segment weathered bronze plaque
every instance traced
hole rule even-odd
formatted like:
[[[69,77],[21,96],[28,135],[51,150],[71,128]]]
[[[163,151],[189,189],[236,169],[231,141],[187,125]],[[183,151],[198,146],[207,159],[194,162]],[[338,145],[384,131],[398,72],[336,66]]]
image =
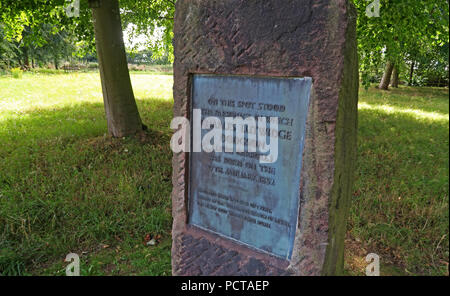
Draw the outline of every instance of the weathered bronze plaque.
[[[331,275],[343,274],[344,242],[349,207],[351,202],[357,147],[357,104],[359,83],[356,35],[356,11],[350,0],[270,0],[258,1],[236,0],[177,0],[174,27],[174,120],[172,125],[177,131],[171,142],[178,145],[174,151],[172,205],[173,222],[172,233],[172,275],[205,276]],[[277,138],[267,137],[268,152],[260,151],[259,142],[256,152],[248,152],[255,140],[251,129],[235,123],[235,128],[224,128],[223,122],[239,116],[244,120],[248,117],[276,117],[277,121],[261,121],[261,127],[278,123]],[[261,154],[276,162],[261,161]],[[209,149],[198,149],[201,141]],[[235,152],[219,151],[231,147]],[[246,126],[254,124],[248,119]],[[227,143],[230,137],[235,144]],[[236,148],[244,148],[241,154]]]
[[[191,123],[195,119],[193,113],[201,111],[201,120],[211,116],[219,118],[225,130],[225,118],[252,118],[259,124],[258,118],[265,117],[264,122],[267,129],[265,134],[267,146],[264,153],[256,145],[256,151],[249,152],[249,131],[255,130],[246,125],[245,130],[244,152],[236,152],[236,125],[232,131],[233,137],[233,152],[225,152],[226,135],[224,130],[222,152],[192,152],[190,160],[189,205],[189,224],[231,239],[243,244],[285,259],[291,259],[299,211],[300,177],[305,130],[312,81],[311,78],[280,78],[240,76],[194,75],[192,79],[192,90]],[[271,116],[278,124],[278,130],[269,130]],[[196,126],[194,122],[191,132],[191,146],[195,145],[194,135]],[[201,133],[202,139],[211,130],[202,128]],[[275,146],[268,143],[275,141],[279,141]]]

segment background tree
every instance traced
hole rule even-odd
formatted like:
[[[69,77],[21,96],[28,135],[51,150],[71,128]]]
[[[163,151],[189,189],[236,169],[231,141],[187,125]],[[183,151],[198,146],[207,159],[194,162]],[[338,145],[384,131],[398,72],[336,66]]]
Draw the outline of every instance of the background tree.
[[[33,44],[41,45],[45,43],[45,39],[41,31],[35,29],[44,24],[52,26],[60,30],[69,30],[75,32],[78,39],[84,41],[92,48],[94,44],[94,31],[101,76],[104,101],[109,133],[113,136],[120,137],[134,134],[142,130],[143,126],[136,105],[126,62],[120,13],[123,13],[126,24],[132,23],[136,25],[137,32],[155,33],[158,29],[162,32],[160,40],[154,40],[148,45],[153,48],[156,53],[166,52],[171,48],[174,2],[170,0],[139,1],[135,0],[124,0],[120,2],[121,6],[119,11],[119,0],[81,0],[80,17],[67,17],[65,9],[67,3],[63,0],[24,0],[20,1],[8,0],[0,0],[0,21],[4,26],[5,37],[9,40],[27,41],[26,45]],[[24,67],[28,67],[27,57],[29,56],[28,47],[23,47]],[[27,40],[23,39],[25,33]]]
[[[448,39],[448,0],[427,1],[409,0],[380,0],[380,17],[367,17],[366,8],[372,2],[365,0],[353,0],[359,12],[358,23],[358,43],[360,58],[360,71],[363,84],[367,87],[370,83],[378,82],[381,89],[387,89],[390,82],[395,88],[402,80],[417,85],[429,85],[433,84],[448,85],[448,54],[444,52]],[[67,18],[64,9],[65,0],[24,0],[20,1],[0,0],[0,21],[4,26],[4,35],[11,40],[20,41],[30,27],[32,44],[39,44],[40,32],[34,29],[44,22],[59,29],[74,32],[79,42],[83,41],[86,51],[95,52],[94,34],[91,11],[88,6],[88,0],[81,0],[80,18]],[[123,28],[131,28],[130,39],[142,34],[152,37],[145,44],[155,57],[166,55],[169,61],[173,61],[172,34],[175,0],[151,0],[147,1],[129,0],[119,0]],[[14,53],[15,44],[8,51],[10,56],[20,55],[21,63],[27,64],[22,51]],[[105,0],[89,1],[101,6]],[[116,124],[108,119],[108,126]],[[17,45],[22,49],[26,49],[22,43]],[[118,127],[117,130],[129,130],[124,127]],[[108,65],[115,62],[109,60]],[[124,71],[121,75],[128,76]],[[128,97],[133,95],[128,93]],[[133,133],[132,129],[128,133]]]
[[[173,47],[172,43],[173,35],[173,25],[175,9],[175,0],[157,0],[147,1],[121,0],[120,5],[121,3],[122,10],[121,14],[124,27],[128,27],[131,23],[132,27],[130,38],[134,38],[139,35],[152,36],[154,39],[148,39],[144,45],[150,50],[152,51],[154,58],[160,58],[167,55],[169,61],[173,61]]]
[[[449,43],[447,41],[442,45],[424,44],[415,51],[411,53],[406,61],[408,67],[405,79],[409,85],[426,86],[448,86],[449,82]]]
[[[21,64],[17,62],[18,60],[20,55],[20,51],[16,43],[12,42],[6,40],[5,36],[4,27],[1,23],[0,26],[0,58],[1,56],[0,63],[0,68],[4,68],[6,69],[15,67],[20,65]]]
[[[108,1],[89,1],[92,8],[93,20],[102,86],[104,102],[109,132],[112,136],[120,137],[136,133],[142,129],[142,124],[132,89],[128,68],[123,37],[118,0],[112,0]]]
[[[360,69],[363,82],[366,87],[370,82],[370,73],[374,71],[374,67],[379,67],[383,64],[385,65],[384,72],[379,85],[379,89],[387,89],[391,80],[395,65],[403,62],[405,56],[409,54],[418,45],[443,46],[448,40],[448,16],[449,12],[448,7],[448,1],[444,0],[427,1],[409,0],[380,0],[380,17],[370,17],[366,15],[366,8],[370,2],[363,0],[354,0],[354,2],[359,14],[357,23],[358,37],[358,46],[360,57],[361,69]],[[397,73],[400,77],[402,67],[398,64],[397,69]]]

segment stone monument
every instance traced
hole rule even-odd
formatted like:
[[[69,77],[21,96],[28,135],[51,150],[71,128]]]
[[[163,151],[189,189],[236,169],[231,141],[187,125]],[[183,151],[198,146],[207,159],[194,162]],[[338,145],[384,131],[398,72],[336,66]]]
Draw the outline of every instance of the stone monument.
[[[177,0],[174,29],[174,116],[187,118],[191,125],[189,131],[189,152],[173,153],[173,190],[172,194],[173,220],[172,270],[174,275],[332,275],[342,273],[347,212],[350,204],[356,153],[358,78],[358,63],[356,41],[356,11],[348,0]],[[215,151],[203,151],[198,143],[208,138]],[[215,127],[224,127],[225,132],[207,137],[213,122]],[[210,117],[219,118],[215,121],[204,120]],[[227,139],[236,144],[227,145]]]

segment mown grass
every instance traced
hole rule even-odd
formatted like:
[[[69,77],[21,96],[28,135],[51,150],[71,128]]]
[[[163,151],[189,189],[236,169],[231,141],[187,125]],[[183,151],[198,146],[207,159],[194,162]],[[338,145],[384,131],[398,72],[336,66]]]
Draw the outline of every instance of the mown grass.
[[[170,274],[170,238],[171,216],[170,204],[171,180],[171,152],[168,143],[170,136],[169,124],[172,116],[171,94],[167,89],[172,80],[171,76],[133,75],[133,84],[142,118],[149,128],[148,135],[137,138],[111,139],[105,135],[106,127],[99,77],[97,73],[75,73],[60,75],[24,75],[23,79],[0,78],[0,200],[0,274],[47,274],[62,270],[65,254],[75,252],[81,255],[82,271],[86,274]],[[148,234],[153,236],[162,235],[162,242],[156,247],[145,246],[145,238]]]
[[[0,274],[65,274],[64,256],[72,251],[81,255],[81,274],[86,275],[111,275],[115,274],[170,275],[171,220],[170,203],[171,179],[170,122],[172,115],[172,76],[132,73],[133,86],[142,118],[149,127],[148,134],[136,138],[112,139],[105,135],[106,129],[99,76],[93,72],[62,74],[25,74],[21,80],[0,76]],[[346,269],[348,274],[364,274],[365,256],[371,252],[381,255],[381,270],[383,274],[447,274],[449,240],[448,193],[448,89],[402,88],[386,92],[373,89],[360,91],[358,168],[346,244]],[[157,246],[146,246],[148,236],[162,236]]]
[[[359,107],[358,171],[349,223],[348,252],[347,261],[350,269],[355,261],[361,263],[361,258],[371,251],[381,256],[381,272],[385,274],[441,275],[448,274],[449,242],[449,197],[448,193],[449,151],[449,104],[448,89],[402,87],[388,91],[372,89],[366,91],[361,89]],[[357,273],[365,270],[360,266],[368,264],[364,262],[352,270]]]

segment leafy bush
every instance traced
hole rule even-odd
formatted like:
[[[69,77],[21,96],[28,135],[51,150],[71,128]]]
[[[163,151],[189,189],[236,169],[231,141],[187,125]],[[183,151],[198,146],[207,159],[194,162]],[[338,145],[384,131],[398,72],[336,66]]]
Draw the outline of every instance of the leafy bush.
[[[11,71],[11,73],[13,77],[18,79],[21,78],[22,78],[23,71],[19,68],[12,68]]]
[[[43,68],[33,68],[35,69],[30,69],[29,72],[35,74],[61,74],[65,72],[62,70],[51,69]]]
[[[87,68],[90,69],[98,69],[99,66],[97,62],[89,62]]]

